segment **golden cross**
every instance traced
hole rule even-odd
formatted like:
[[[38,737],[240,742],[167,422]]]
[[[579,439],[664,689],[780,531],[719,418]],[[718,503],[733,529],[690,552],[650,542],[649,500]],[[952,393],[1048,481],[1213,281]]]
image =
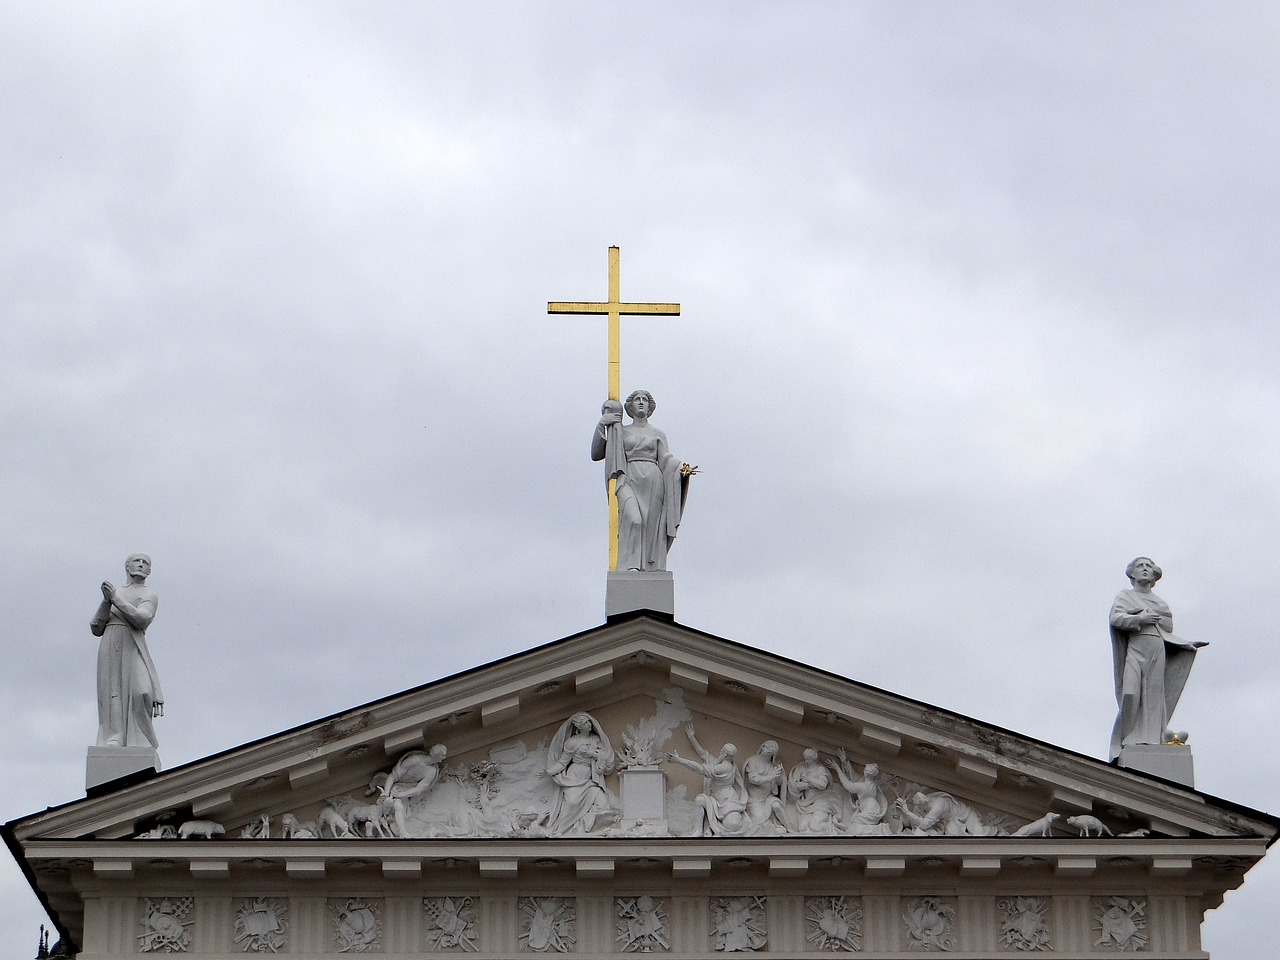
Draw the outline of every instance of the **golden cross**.
[[[608,399],[620,400],[620,318],[624,315],[680,315],[680,305],[675,303],[629,303],[620,301],[620,247],[610,246],[608,250],[609,271],[608,280],[608,302],[548,302],[547,309],[548,314],[603,315],[608,316]],[[618,518],[614,482],[609,480],[609,503],[610,529],[609,542],[610,570],[616,570],[617,552]]]

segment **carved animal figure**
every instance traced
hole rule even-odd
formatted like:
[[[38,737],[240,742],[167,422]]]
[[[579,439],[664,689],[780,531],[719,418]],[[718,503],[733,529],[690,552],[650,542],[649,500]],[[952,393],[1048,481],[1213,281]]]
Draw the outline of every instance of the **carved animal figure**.
[[[348,824],[349,831],[348,835],[385,838],[391,838],[395,836],[389,821],[392,812],[390,806],[384,802],[372,804],[363,803],[344,796],[329,798],[326,808],[335,811]]]
[[[1042,817],[1019,828],[1012,833],[1012,837],[1050,836],[1054,824],[1060,817],[1059,813],[1049,812]]]
[[[353,835],[348,822],[338,811],[326,805],[317,815],[314,825],[315,834],[323,838],[326,837],[334,839],[348,837]]]
[[[1119,834],[1119,838],[1140,838],[1149,836],[1151,832],[1150,829],[1144,828],[1141,828]]]
[[[200,838],[211,839],[216,835],[225,834],[225,829],[221,824],[208,820],[192,820],[182,823],[178,829],[178,835],[180,839]]]
[[[176,839],[178,836],[177,829],[171,825],[166,824],[156,826],[150,830],[137,834],[135,839]]]
[[[270,816],[267,814],[261,814],[244,827],[241,832],[241,838],[248,839],[270,839]]]
[[[1076,827],[1081,837],[1098,836],[1113,836],[1113,832],[1097,818],[1089,815],[1068,816],[1067,821],[1071,826]]]
[[[314,822],[301,822],[293,813],[286,813],[281,815],[281,839],[313,839],[318,837]]]

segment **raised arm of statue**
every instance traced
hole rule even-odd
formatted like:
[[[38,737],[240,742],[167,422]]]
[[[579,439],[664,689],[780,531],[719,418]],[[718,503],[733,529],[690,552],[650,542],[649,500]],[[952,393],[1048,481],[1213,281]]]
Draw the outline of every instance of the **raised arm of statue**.
[[[117,591],[112,595],[111,606],[117,610],[126,622],[136,629],[145,631],[155,617],[158,601],[156,595],[149,591],[142,591],[139,597],[132,603]]]

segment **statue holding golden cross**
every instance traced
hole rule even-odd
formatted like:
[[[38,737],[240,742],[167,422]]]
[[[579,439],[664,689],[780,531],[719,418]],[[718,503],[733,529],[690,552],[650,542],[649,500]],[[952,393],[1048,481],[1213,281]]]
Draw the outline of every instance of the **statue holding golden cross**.
[[[636,490],[624,490],[623,525],[652,525],[663,521],[661,516],[650,517],[650,500],[657,503],[657,514],[666,514],[670,537],[674,536],[689,477],[696,469],[679,463],[675,468],[679,475],[679,508],[674,503],[664,508],[664,490],[671,485],[660,476],[655,481],[667,485],[659,489],[641,477],[649,468],[640,462],[628,471],[622,447],[620,376],[620,321],[622,316],[674,316],[680,314],[680,304],[623,302],[620,296],[620,248],[612,245],[609,249],[608,301],[548,302],[548,314],[608,316],[608,401],[593,446],[593,459],[605,459],[606,435],[611,438],[610,463],[618,463],[617,469],[609,466],[609,570],[618,570],[620,513],[618,503],[618,482],[631,483],[641,493],[639,506],[634,502]],[[634,432],[633,445],[645,435],[653,449],[641,455],[646,463],[662,464],[671,460],[664,434],[648,426],[648,416],[652,409],[652,396],[645,393],[647,405],[641,403],[642,415],[638,420],[632,410],[633,423],[626,428]],[[629,569],[665,569],[667,531],[649,530],[650,538],[662,537],[662,543],[654,550],[641,550],[645,559],[630,559],[637,550],[627,549]],[[639,541],[642,533],[624,532],[624,541],[629,545]],[[656,552],[658,556],[656,567],[651,555]],[[641,486],[649,487],[648,493]]]

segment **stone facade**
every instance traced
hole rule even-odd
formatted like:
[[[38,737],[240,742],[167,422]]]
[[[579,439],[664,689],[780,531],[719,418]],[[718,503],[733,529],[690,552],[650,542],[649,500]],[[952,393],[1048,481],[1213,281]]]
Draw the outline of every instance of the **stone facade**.
[[[210,960],[262,953],[302,956],[365,954],[402,958],[441,953],[500,959],[541,952],[596,957],[643,953],[688,958],[727,954],[911,956],[933,952],[972,958],[1025,952],[1087,958],[1129,952],[1152,957],[1201,958],[1200,920],[1263,854],[1280,827],[1275,818],[652,617],[636,616],[120,788],[16,821],[4,827],[67,938],[86,960],[175,952]]]

